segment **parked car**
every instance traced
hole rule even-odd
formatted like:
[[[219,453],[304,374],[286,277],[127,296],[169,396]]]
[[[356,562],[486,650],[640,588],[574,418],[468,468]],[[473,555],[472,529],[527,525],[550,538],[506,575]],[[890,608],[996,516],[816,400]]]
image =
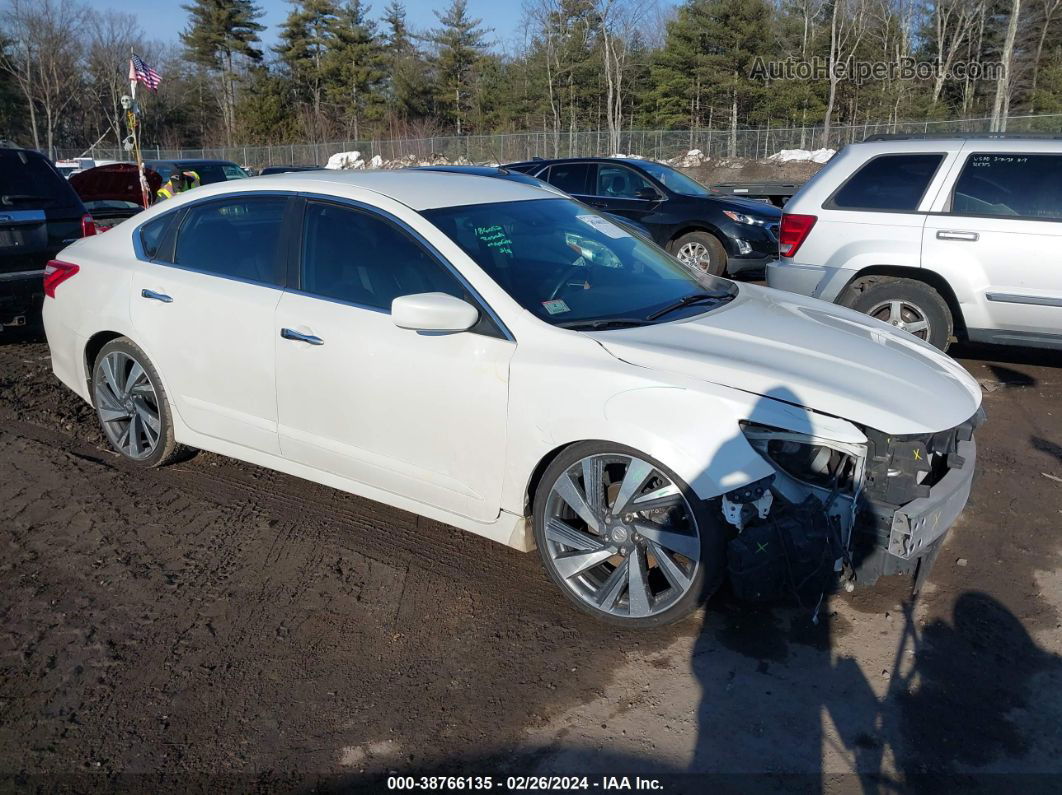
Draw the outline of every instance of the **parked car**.
[[[12,147],[0,147],[0,327],[22,325],[39,312],[44,293],[43,279],[47,263],[71,241],[96,232],[93,220],[73,189],[49,160],[38,152]]]
[[[511,164],[505,167],[536,176],[594,207],[632,220],[648,228],[655,242],[684,262],[716,275],[762,271],[767,262],[776,259],[778,250],[777,233],[781,212],[775,207],[762,201],[720,196],[676,169],[653,161],[630,158],[580,158],[557,160],[534,160]]]
[[[265,176],[282,173],[297,172],[315,170],[321,169],[321,166],[313,165],[275,165],[262,168],[258,173],[259,176]]]
[[[414,167],[414,170],[424,170],[448,173],[453,173],[504,179],[543,188],[554,191],[561,195],[569,196],[562,191],[537,178],[521,172],[502,167],[488,166],[434,165]],[[599,210],[600,214],[630,231],[634,231],[652,240],[652,234],[648,228],[639,223],[618,215]]]
[[[96,162],[91,158],[75,158],[67,160],[57,160],[54,164],[57,170],[64,178],[68,178],[72,175],[96,167]]]
[[[151,160],[145,161],[145,165],[159,174],[164,182],[178,169],[185,171],[195,171],[199,176],[201,185],[211,184],[250,177],[242,167],[231,161],[181,159],[179,160]]]
[[[758,600],[793,593],[812,606],[838,575],[862,585],[891,572],[924,575],[968,496],[975,462],[974,428],[981,420],[981,388],[956,362],[908,335],[846,308],[697,273],[569,197],[513,181],[421,171],[329,172],[284,175],[200,188],[159,204],[109,233],[71,245],[50,268],[44,317],[55,375],[96,409],[107,439],[130,464],[151,468],[172,461],[183,445],[211,450],[412,511],[523,550],[538,548],[547,573],[580,610],[625,626],[656,625],[684,617],[728,575],[738,593]]]
[[[144,210],[138,167],[131,163],[119,163],[89,169],[72,175],[68,180],[94,219],[98,231],[102,232]],[[145,166],[145,177],[148,187],[149,205],[162,185],[161,175]]]
[[[951,339],[1062,348],[1062,137],[958,136],[879,137],[844,148],[788,202],[782,222],[780,256],[766,271],[769,285],[833,302],[870,314],[945,350]]]

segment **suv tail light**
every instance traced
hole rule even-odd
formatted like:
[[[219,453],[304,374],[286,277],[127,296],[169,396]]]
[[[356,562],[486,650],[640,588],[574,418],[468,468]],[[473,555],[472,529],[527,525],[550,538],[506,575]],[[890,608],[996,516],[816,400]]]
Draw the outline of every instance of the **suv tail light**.
[[[779,242],[779,257],[793,257],[807,237],[818,218],[812,215],[783,213],[778,236]]]
[[[94,220],[90,214],[84,214],[81,219],[82,237],[88,237],[97,234],[96,226]]]
[[[43,280],[44,292],[47,297],[55,298],[55,291],[58,286],[79,272],[79,265],[53,260],[46,265]]]

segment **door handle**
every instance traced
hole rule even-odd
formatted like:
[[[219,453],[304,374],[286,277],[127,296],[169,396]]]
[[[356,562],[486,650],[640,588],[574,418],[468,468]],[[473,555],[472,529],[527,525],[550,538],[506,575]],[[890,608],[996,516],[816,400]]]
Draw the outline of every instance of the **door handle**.
[[[303,334],[292,329],[288,328],[282,328],[280,334],[282,338],[289,340],[305,342],[312,345],[319,346],[324,344],[324,340],[319,337],[313,335]]]
[[[963,231],[938,230],[936,234],[937,239],[946,240],[953,240],[973,242],[979,240],[979,235],[977,232]]]
[[[146,289],[141,290],[141,296],[147,299],[156,300],[165,303],[173,303],[173,298],[166,294]]]

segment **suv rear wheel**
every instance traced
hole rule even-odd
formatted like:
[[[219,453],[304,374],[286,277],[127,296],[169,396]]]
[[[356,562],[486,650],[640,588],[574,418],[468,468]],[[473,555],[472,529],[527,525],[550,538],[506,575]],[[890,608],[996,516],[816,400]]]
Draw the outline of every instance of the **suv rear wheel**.
[[[872,276],[856,280],[842,293],[838,303],[869,315],[900,329],[908,332],[942,350],[946,350],[953,332],[954,321],[949,307],[939,292],[932,287],[918,280],[880,276]]]

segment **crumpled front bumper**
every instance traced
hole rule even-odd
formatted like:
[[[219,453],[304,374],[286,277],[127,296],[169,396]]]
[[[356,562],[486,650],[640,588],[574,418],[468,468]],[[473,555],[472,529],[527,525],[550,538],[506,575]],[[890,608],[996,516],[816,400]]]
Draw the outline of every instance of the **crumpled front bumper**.
[[[976,443],[972,438],[958,442],[955,454],[962,461],[961,465],[952,468],[930,488],[929,493],[898,507],[885,503],[869,501],[865,503],[853,537],[853,565],[858,586],[871,586],[882,576],[903,575],[915,577],[915,591],[920,588],[933,564],[947,532],[965,508],[971,491],[976,465]]]

